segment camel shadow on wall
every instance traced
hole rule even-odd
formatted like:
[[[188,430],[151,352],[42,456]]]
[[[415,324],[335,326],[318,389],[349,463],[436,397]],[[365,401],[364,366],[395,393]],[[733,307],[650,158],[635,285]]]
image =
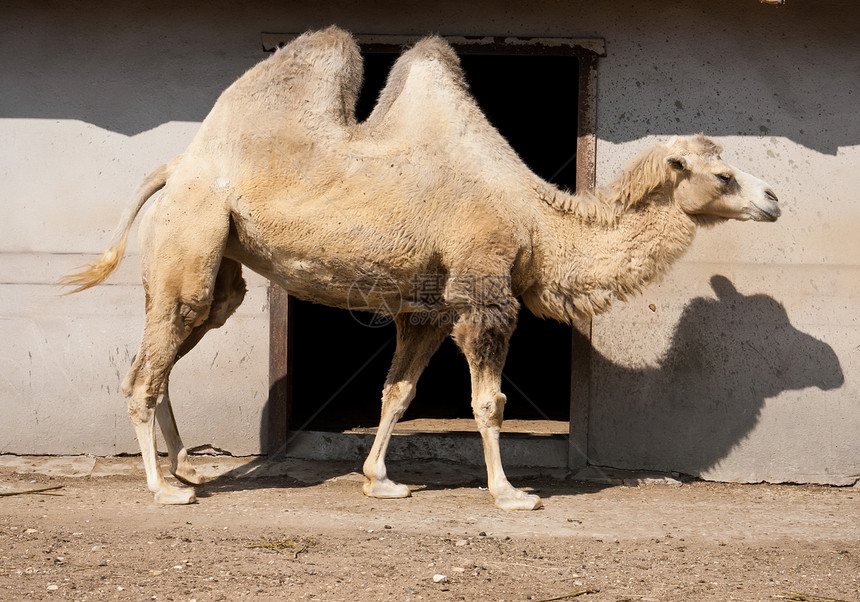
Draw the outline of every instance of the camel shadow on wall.
[[[589,463],[596,465],[679,472],[699,476],[720,463],[758,424],[764,405],[782,392],[814,387],[825,391],[841,387],[844,379],[839,360],[830,346],[793,327],[783,306],[769,295],[742,295],[725,276],[715,275],[710,280],[717,299],[701,297],[691,301],[683,311],[668,351],[655,367],[633,369],[617,364],[594,350],[592,360],[592,379],[589,427]]]

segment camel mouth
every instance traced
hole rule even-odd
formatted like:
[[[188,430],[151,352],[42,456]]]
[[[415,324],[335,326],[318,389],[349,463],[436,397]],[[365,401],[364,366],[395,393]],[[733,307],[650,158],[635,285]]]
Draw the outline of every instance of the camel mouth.
[[[751,208],[753,209],[751,216],[754,221],[758,221],[775,222],[781,215],[781,211],[777,204],[773,203],[768,206],[763,207],[757,204],[753,203]]]

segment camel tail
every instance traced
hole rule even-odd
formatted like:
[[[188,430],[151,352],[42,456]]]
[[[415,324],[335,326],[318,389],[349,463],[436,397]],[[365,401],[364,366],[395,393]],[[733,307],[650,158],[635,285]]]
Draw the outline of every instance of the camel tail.
[[[81,271],[63,276],[57,284],[61,286],[76,286],[68,294],[77,293],[95,286],[103,282],[119,265],[123,257],[132,225],[143,206],[151,196],[164,187],[177,160],[170,163],[159,166],[146,177],[134,201],[125,211],[114,233],[109,245],[100,258],[82,267]]]

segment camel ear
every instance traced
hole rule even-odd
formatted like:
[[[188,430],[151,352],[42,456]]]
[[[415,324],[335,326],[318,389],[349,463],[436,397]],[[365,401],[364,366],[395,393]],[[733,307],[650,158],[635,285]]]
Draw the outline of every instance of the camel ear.
[[[717,274],[711,277],[710,284],[712,289],[720,300],[727,300],[730,298],[736,298],[741,296],[736,289],[733,283],[725,276]]]
[[[671,155],[666,158],[666,162],[670,168],[678,172],[685,172],[688,168],[688,164],[686,158],[680,155]]]

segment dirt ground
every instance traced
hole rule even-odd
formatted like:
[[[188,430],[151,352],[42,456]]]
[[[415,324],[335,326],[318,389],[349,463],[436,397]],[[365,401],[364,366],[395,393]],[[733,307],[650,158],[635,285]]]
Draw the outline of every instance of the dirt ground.
[[[306,462],[292,465],[289,476],[249,478],[239,467],[217,476],[200,491],[197,505],[169,507],[154,505],[137,458],[128,458],[84,476],[51,476],[34,464],[26,469],[0,465],[0,560],[0,599],[5,600],[299,600],[582,600],[586,601],[753,600],[860,600],[860,489],[813,486],[743,485],[668,480],[641,486],[580,482],[548,475],[534,476],[511,470],[513,483],[541,494],[545,508],[534,512],[504,512],[494,508],[477,469],[438,463],[390,467],[392,476],[413,485],[414,497],[401,500],[375,500],[362,496],[356,466]],[[61,487],[41,494],[7,494],[47,487]]]

